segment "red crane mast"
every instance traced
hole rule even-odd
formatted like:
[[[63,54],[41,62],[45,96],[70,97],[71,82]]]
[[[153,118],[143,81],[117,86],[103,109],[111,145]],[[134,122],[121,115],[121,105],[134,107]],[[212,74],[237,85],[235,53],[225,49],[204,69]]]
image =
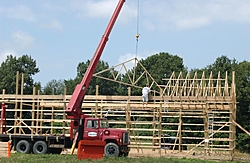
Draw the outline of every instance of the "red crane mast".
[[[96,50],[92,59],[84,76],[80,84],[77,85],[67,106],[66,111],[68,118],[73,119],[78,119],[83,118],[85,117],[83,113],[82,114],[81,106],[85,95],[95,70],[100,58],[103,51],[107,42],[112,29],[119,14],[123,5],[126,0],[119,0],[119,1],[113,14],[105,31]]]

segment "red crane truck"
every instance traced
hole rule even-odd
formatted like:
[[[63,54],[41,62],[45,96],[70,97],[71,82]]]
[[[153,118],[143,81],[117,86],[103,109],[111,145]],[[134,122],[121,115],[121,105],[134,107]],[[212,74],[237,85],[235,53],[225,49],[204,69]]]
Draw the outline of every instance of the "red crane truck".
[[[115,10],[103,35],[92,59],[86,72],[80,84],[77,85],[68,104],[66,108],[67,118],[71,119],[70,128],[70,137],[63,136],[43,135],[12,134],[6,133],[6,121],[5,115],[0,119],[4,121],[1,126],[3,133],[0,133],[0,141],[12,141],[12,145],[16,151],[23,153],[28,153],[32,152],[37,154],[52,153],[61,153],[62,149],[71,147],[73,143],[73,139],[77,139],[77,143],[81,140],[97,140],[105,142],[104,153],[107,156],[127,156],[129,153],[129,149],[128,145],[130,145],[129,134],[126,130],[116,129],[112,129],[108,127],[108,123],[107,119],[103,118],[92,118],[88,116],[83,113],[81,108],[83,100],[92,77],[97,65],[105,46],[111,31],[120,12],[125,0],[119,0]],[[6,108],[2,106],[2,112],[5,112]]]

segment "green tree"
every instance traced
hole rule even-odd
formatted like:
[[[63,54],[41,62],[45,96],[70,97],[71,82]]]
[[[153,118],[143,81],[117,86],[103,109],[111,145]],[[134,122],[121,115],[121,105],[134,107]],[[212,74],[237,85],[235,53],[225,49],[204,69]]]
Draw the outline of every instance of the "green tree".
[[[45,86],[43,89],[43,94],[52,95],[59,95],[64,94],[64,89],[65,85],[64,80],[58,80],[52,79],[54,80],[49,81]]]
[[[250,62],[244,61],[239,63],[236,69],[236,88],[237,108],[237,122],[244,128],[248,131],[250,131],[250,82]],[[250,140],[250,136],[238,129],[237,132],[237,137],[236,142],[237,144],[237,148],[244,152],[246,152],[250,153],[250,143],[249,145]]]
[[[1,63],[0,72],[0,79],[1,77],[0,84],[0,89],[1,93],[4,88],[8,94],[15,94],[16,92],[16,73],[18,70],[20,75],[19,78],[19,92],[20,94],[21,75],[23,72],[24,76],[24,94],[32,94],[33,85],[34,86],[36,86],[39,90],[41,86],[40,82],[34,82],[34,80],[32,76],[39,72],[39,68],[37,68],[36,61],[26,54],[20,57],[17,57],[12,55],[8,55],[6,60]]]
[[[101,79],[100,78],[92,77],[86,94],[90,95],[94,95],[96,92],[96,85],[99,85],[99,94],[106,95],[116,95],[119,84],[114,82]],[[67,93],[72,94],[75,88],[76,84],[79,84],[81,81],[90,63],[90,60],[85,61],[87,62],[80,62],[77,67],[77,75],[75,79],[65,80],[65,84],[67,88]],[[97,66],[95,70],[95,73],[104,70],[108,69],[109,67],[108,63],[103,61],[99,61]],[[112,75],[109,71],[105,71],[107,72],[102,73],[102,76],[107,78],[111,78],[112,76]],[[114,73],[117,74],[117,73],[114,69]]]
[[[222,55],[222,56],[217,58],[214,63],[207,66],[203,68],[199,69],[192,69],[190,72],[192,77],[196,71],[198,74],[198,78],[201,78],[203,72],[205,72],[206,78],[209,78],[211,71],[214,79],[218,78],[218,74],[220,73],[220,77],[223,78],[225,78],[226,72],[227,72],[229,82],[231,82],[232,76],[232,71],[235,71],[237,65],[237,61],[234,59],[230,59],[226,56]],[[223,82],[222,84],[224,84]]]
[[[64,80],[64,83],[66,88],[67,94],[71,94],[69,95],[73,94],[74,88],[75,90],[76,85],[80,83],[80,79],[79,81],[78,78],[74,78],[76,79],[72,79]]]

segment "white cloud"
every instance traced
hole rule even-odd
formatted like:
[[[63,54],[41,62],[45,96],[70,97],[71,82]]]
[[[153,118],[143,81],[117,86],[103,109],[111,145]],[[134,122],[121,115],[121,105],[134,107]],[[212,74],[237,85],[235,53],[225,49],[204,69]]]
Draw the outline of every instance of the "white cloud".
[[[71,6],[73,10],[77,10],[78,12],[78,17],[81,18],[102,18],[109,19],[113,13],[117,5],[118,1],[116,0],[98,0],[100,1],[92,0],[87,0],[83,1],[75,0],[76,1],[72,1]],[[123,6],[121,11],[119,15],[119,21],[123,23],[126,23],[132,19],[136,17],[136,6],[128,6],[126,1],[126,3]]]
[[[0,12],[5,14],[6,15],[11,18],[22,19],[28,21],[35,21],[35,15],[30,9],[30,8],[24,5],[18,5],[16,6],[15,6],[7,8],[0,7]]]
[[[140,1],[139,10],[139,21],[142,26],[148,30],[184,30],[197,28],[209,25],[217,21],[224,22],[230,21],[244,23],[250,23],[250,0],[243,0],[239,1],[235,0],[209,0],[211,1],[203,0],[180,0],[176,1],[156,0],[153,1],[149,0]],[[108,19],[112,14],[117,4],[118,0],[88,0],[82,1],[78,0],[74,0],[71,4],[71,8],[77,11],[80,18],[103,18]],[[137,6],[137,1],[126,1],[119,16],[119,22],[126,23],[136,18]]]
[[[78,16],[80,16],[94,18],[103,18],[110,17],[111,14],[114,9],[115,5],[116,5],[115,0],[108,0],[104,1],[86,1],[85,5],[83,7],[83,11],[85,11]]]
[[[11,39],[7,41],[4,41],[0,42],[0,53],[1,57],[6,56],[10,54],[17,56],[17,51],[28,50],[34,48],[34,45],[35,39],[26,32],[19,30],[17,30],[11,34]]]
[[[61,31],[63,30],[62,26],[58,20],[54,20],[50,23],[50,27],[55,29]]]
[[[46,24],[46,23],[42,25],[42,27],[52,29],[54,29],[61,32],[63,31],[63,28],[60,22],[59,21],[54,19],[55,20],[53,20]]]
[[[35,39],[27,33],[20,30],[13,32],[12,35],[12,40],[14,41],[16,49],[29,49],[34,47],[34,43]]]
[[[212,0],[208,1],[204,0],[182,0],[174,1],[158,0],[156,1],[142,1],[141,8],[142,21],[146,28],[150,30],[154,30],[163,29],[163,30],[170,29],[177,29],[182,30],[194,28],[197,28],[208,25],[214,22],[218,21],[225,22],[229,21],[245,23],[250,23],[250,0],[243,0],[239,1],[235,0]]]
[[[131,53],[128,53],[124,55],[120,55],[118,61],[118,63],[122,63],[136,57],[136,55]]]
[[[18,56],[18,54],[17,52],[21,50],[28,50],[34,47],[34,43],[35,39],[27,33],[20,30],[13,32],[9,41],[4,41],[0,43],[0,63],[4,61],[8,55],[12,54],[14,56]]]
[[[65,4],[60,4],[65,2],[61,1],[59,1],[59,3],[55,1],[51,1],[48,3],[46,2],[41,5],[41,7],[47,10],[55,12],[53,11],[58,11],[56,12],[60,11],[63,12],[67,11],[68,7],[67,9],[68,6],[63,5]],[[54,2],[56,3],[53,3]]]

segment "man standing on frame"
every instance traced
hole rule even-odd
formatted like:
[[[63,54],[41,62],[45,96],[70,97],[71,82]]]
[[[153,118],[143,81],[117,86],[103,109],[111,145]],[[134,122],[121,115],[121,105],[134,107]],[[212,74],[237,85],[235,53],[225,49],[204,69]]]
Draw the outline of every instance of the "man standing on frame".
[[[142,89],[142,94],[143,106],[144,108],[144,103],[145,101],[147,106],[148,102],[148,95],[150,92],[149,84],[145,84],[147,85]]]

